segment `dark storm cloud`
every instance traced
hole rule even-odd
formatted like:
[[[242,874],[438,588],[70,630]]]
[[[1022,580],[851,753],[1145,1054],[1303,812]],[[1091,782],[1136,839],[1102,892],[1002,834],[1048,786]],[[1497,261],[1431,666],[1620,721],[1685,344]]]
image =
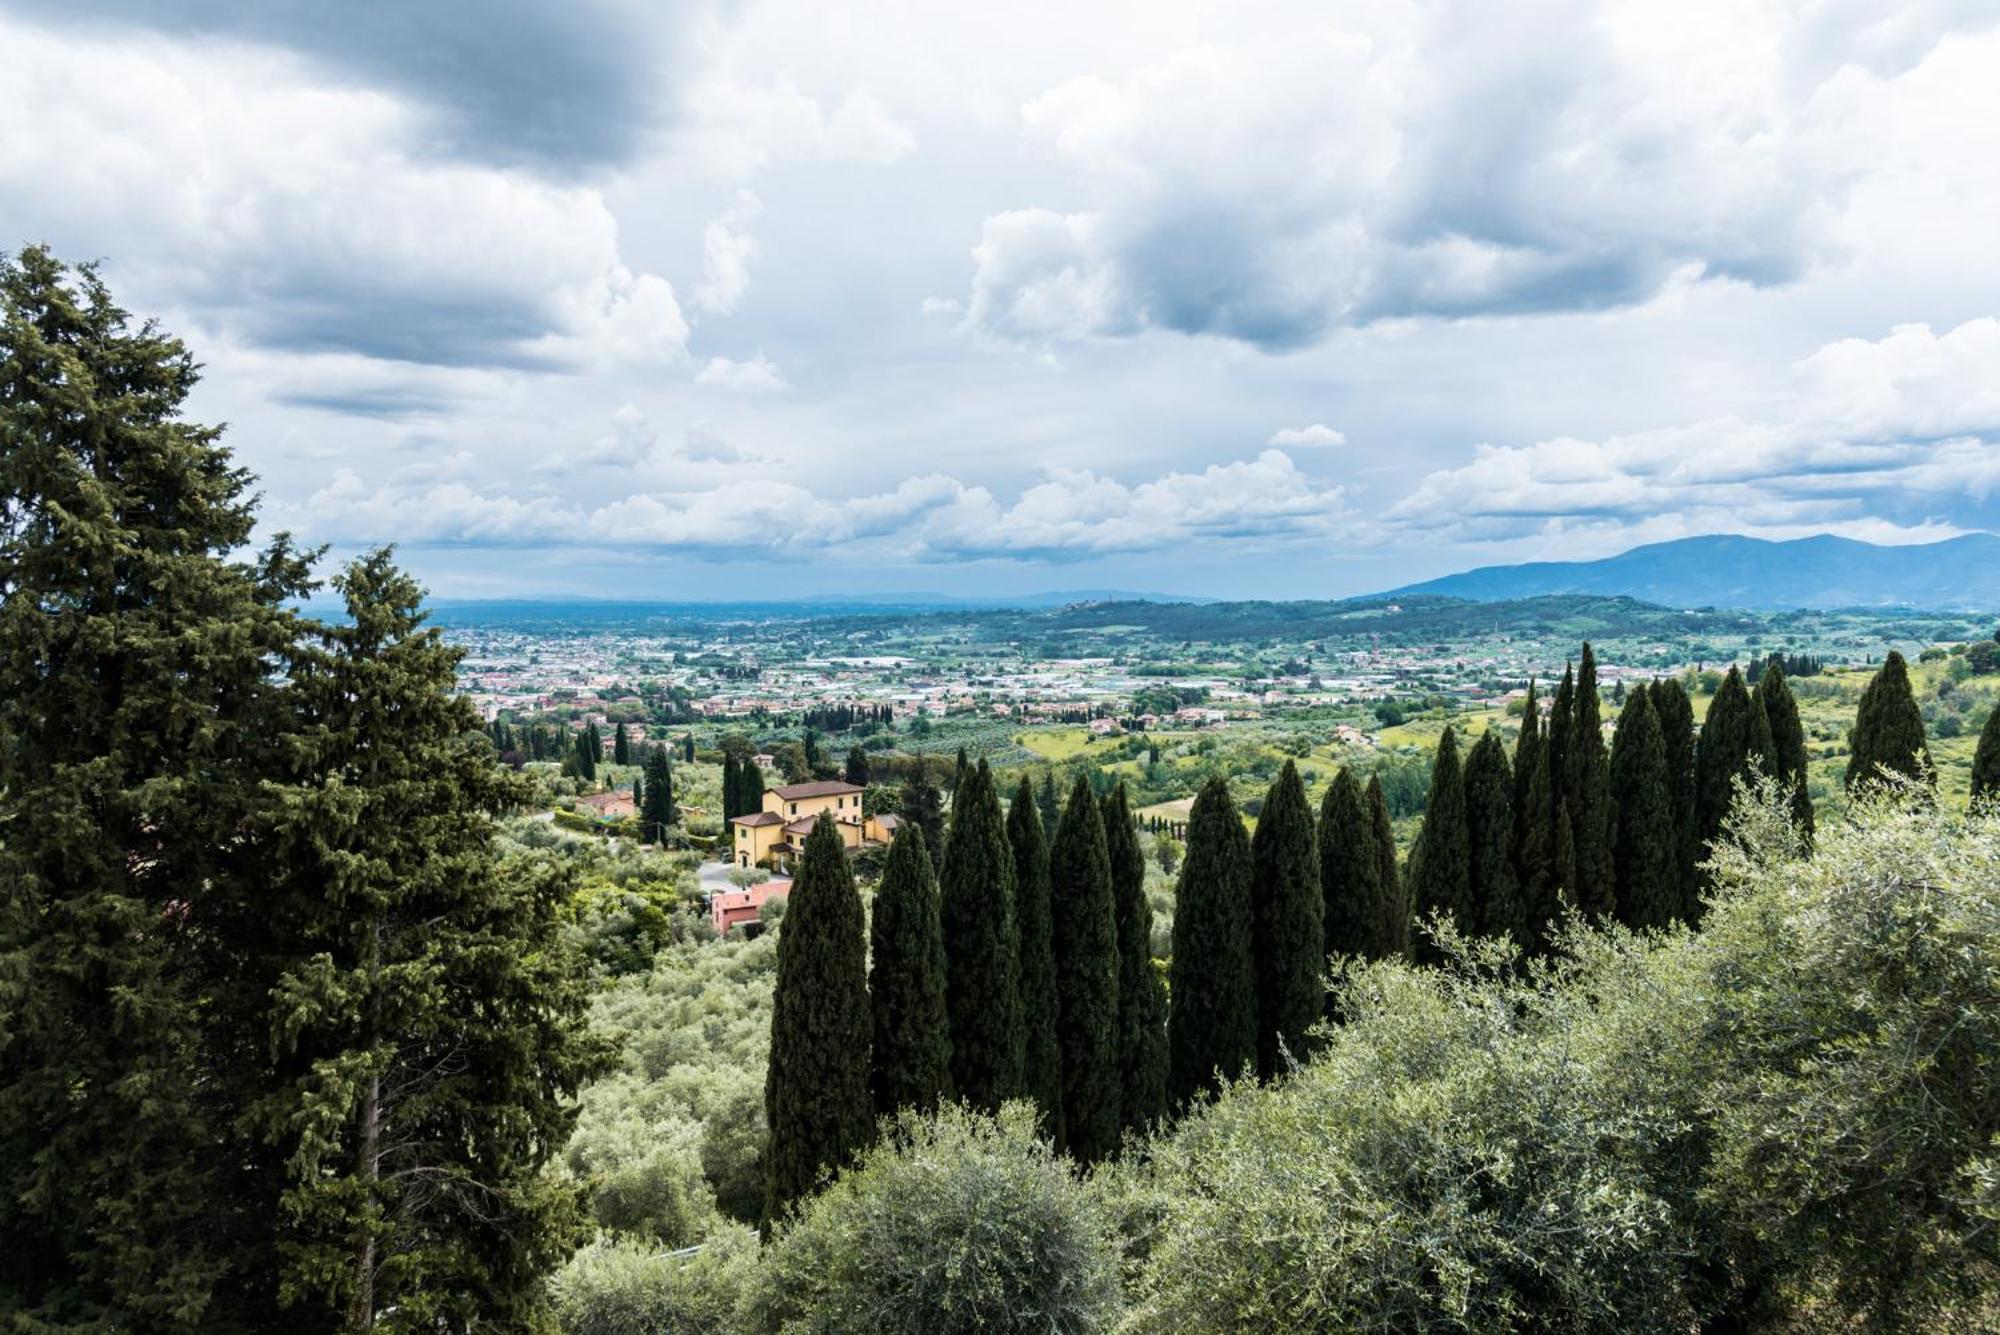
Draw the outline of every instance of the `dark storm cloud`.
[[[0,0],[0,4],[45,22],[139,26],[175,35],[217,36],[282,46],[364,84],[389,88],[431,106],[440,116],[439,153],[570,170],[626,161],[662,114],[672,89],[679,37],[696,7],[686,2],[649,6],[633,0],[465,0],[451,4],[412,0]]]

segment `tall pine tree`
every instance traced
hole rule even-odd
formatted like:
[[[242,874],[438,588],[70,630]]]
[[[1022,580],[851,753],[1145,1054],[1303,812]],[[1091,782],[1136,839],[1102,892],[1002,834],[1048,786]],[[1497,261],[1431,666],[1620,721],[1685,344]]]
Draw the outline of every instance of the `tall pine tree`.
[[[1410,892],[1419,925],[1415,953],[1419,963],[1441,963],[1443,954],[1427,930],[1434,915],[1449,921],[1462,933],[1472,933],[1477,924],[1472,920],[1470,850],[1464,778],[1453,729],[1448,725],[1441,736],[1434,760],[1425,816],[1410,859]]]
[[[825,1175],[846,1165],[869,1142],[873,1131],[873,1104],[870,1091],[872,1020],[866,969],[863,911],[840,835],[829,816],[822,814],[806,839],[779,933],[765,1097],[767,1132],[765,1155],[766,1185],[763,1226],[766,1236]]]
[[[1124,1128],[1144,1132],[1164,1117],[1167,1078],[1166,997],[1152,954],[1153,918],[1144,888],[1146,867],[1125,785],[1121,782],[1102,807],[1116,921],[1119,961],[1119,1017],[1117,1043],[1121,1074],[1120,1112]]]
[[[950,825],[940,874],[952,1056],[952,1082],[957,1095],[980,1109],[991,1110],[1024,1092],[1024,1033],[1020,992],[1013,856],[990,771],[984,761],[969,771],[952,800]]]
[[[869,988],[872,1028],[870,1082],[875,1112],[885,1116],[907,1107],[928,1112],[949,1096],[949,1030],[945,994],[945,967],[939,891],[920,828],[900,824],[892,840],[872,911]]]
[[[1905,660],[1899,652],[1892,650],[1862,695],[1849,741],[1850,756],[1844,783],[1851,790],[1864,783],[1881,783],[1885,773],[1919,779],[1933,771],[1922,718],[1914,696]]]
[[[1504,745],[1496,732],[1488,730],[1468,754],[1464,776],[1469,859],[1469,891],[1472,927],[1482,935],[1501,936],[1517,943],[1525,943],[1528,917],[1517,880],[1513,799],[1514,781]]]
[[[1198,793],[1190,813],[1186,853],[1177,883],[1169,980],[1169,1100],[1177,1108],[1254,1067],[1257,1042],[1256,998],[1251,959],[1251,849],[1241,818],[1221,777],[1211,778]]]
[[[1007,831],[1014,866],[1020,990],[1024,1041],[1025,1093],[1037,1103],[1044,1132],[1056,1143],[1062,1142],[1061,1058],[1056,1036],[1057,1002],[1053,950],[1053,915],[1048,858],[1039,809],[1028,779],[1023,774],[1008,812]]]
[[[1080,775],[1071,791],[1049,858],[1057,1003],[1057,1037],[1062,1069],[1062,1147],[1082,1164],[1096,1163],[1115,1152],[1123,1125],[1120,1105],[1121,1073],[1116,1043],[1119,1017],[1119,970],[1116,919],[1103,823],[1089,781]]]
[[[212,429],[181,418],[199,375],[188,349],[150,324],[134,328],[90,266],[68,270],[42,247],[0,261],[0,822],[0,1269],[0,1300],[23,1330],[86,1322],[134,1330],[277,1326],[269,1152],[242,1139],[236,1124],[267,1070],[269,994],[247,973],[240,935],[268,920],[254,829],[265,781],[277,777],[294,728],[278,669],[296,631],[283,600],[308,590],[307,565],[280,542],[250,566],[230,560],[253,536],[251,484]]]
[[[1392,927],[1392,913],[1383,902],[1380,858],[1370,817],[1362,790],[1349,769],[1341,769],[1322,798],[1317,835],[1321,877],[1323,942],[1327,956],[1352,956],[1372,960],[1388,958],[1401,952]]]
[[[1615,871],[1612,847],[1612,814],[1609,796],[1608,758],[1604,742],[1593,646],[1585,642],[1577,673],[1564,761],[1567,773],[1561,790],[1569,806],[1576,865],[1575,870],[1579,909],[1596,920],[1611,916],[1615,907]]]
[[[1631,692],[1618,720],[1610,764],[1611,801],[1615,809],[1614,861],[1617,917],[1624,925],[1640,929],[1664,927],[1680,916],[1684,906],[1680,867],[1680,844],[1664,739],[1649,689]]]
[[[422,624],[421,590],[380,551],[352,564],[338,581],[348,619],[326,627],[288,665],[302,720],[292,782],[273,824],[269,911],[276,924],[270,1037],[280,1080],[251,1119],[284,1153],[289,1174],[278,1237],[285,1286],[348,1313],[348,1328],[368,1329],[392,1315],[400,1328],[524,1327],[546,1317],[545,1275],[557,1252],[581,1238],[577,1196],[542,1170],[570,1133],[578,1087],[599,1069],[599,1047],[587,1037],[584,980],[561,943],[561,913],[574,887],[546,869],[501,866],[494,847],[494,821],[526,796],[518,778],[491,765],[470,704],[453,690],[459,653]]]
[[[1386,951],[1384,958],[1408,954],[1410,945],[1411,917],[1409,898],[1400,876],[1395,835],[1384,791],[1378,775],[1371,775],[1365,794],[1375,850],[1378,858],[1378,892],[1382,913],[1379,938]]]
[[[1815,819],[1808,786],[1806,737],[1796,700],[1785,677],[1780,656],[1774,654],[1766,666],[1753,693],[1769,727],[1771,767],[1774,777],[1789,791],[1793,823],[1809,838],[1814,832]]]
[[[1257,1067],[1260,1078],[1269,1080],[1283,1071],[1288,1053],[1294,1060],[1304,1058],[1309,1028],[1323,1015],[1326,997],[1324,959],[1323,893],[1312,811],[1296,765],[1288,760],[1266,795],[1252,842],[1252,953],[1257,1005]]]

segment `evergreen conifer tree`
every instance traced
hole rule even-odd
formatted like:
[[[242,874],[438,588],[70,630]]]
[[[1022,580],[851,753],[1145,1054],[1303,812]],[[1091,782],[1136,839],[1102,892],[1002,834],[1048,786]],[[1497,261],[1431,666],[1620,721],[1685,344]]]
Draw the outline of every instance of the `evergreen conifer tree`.
[[[655,843],[664,843],[669,829],[679,821],[671,770],[664,747],[649,748],[642,784],[638,784],[642,798],[639,810],[642,838]]]
[[[1381,861],[1364,796],[1350,769],[1341,769],[1323,797],[1316,840],[1320,856],[1323,942],[1327,956],[1352,956],[1372,960],[1388,958],[1400,951],[1390,929],[1391,914],[1382,902]]]
[[[1083,1164],[1095,1163],[1115,1153],[1122,1129],[1121,1072],[1117,1042],[1119,1011],[1119,971],[1116,917],[1103,823],[1089,781],[1080,775],[1073,786],[1050,856],[1054,960],[1058,1003],[1057,1036],[1061,1058],[1063,1097],[1062,1148]]]
[[[1037,802],[1043,821],[1045,845],[1052,844],[1062,813],[1060,797],[1058,793],[1053,769],[1043,771],[1037,797]]]
[[[969,770],[953,801],[940,878],[946,959],[947,1001],[952,1043],[952,1084],[957,1095],[979,1109],[992,1110],[1023,1092],[1024,1032],[1020,990],[1013,857],[989,768],[982,762]]]
[[[1814,812],[1808,788],[1806,737],[1796,700],[1788,684],[1779,655],[1773,654],[1753,693],[1769,729],[1771,766],[1775,778],[1789,790],[1793,823],[1809,838],[1814,830]]]
[[[952,784],[952,792],[954,803],[960,790],[965,784],[968,777],[969,765],[969,759],[967,749],[963,746],[959,746],[957,753],[954,774]]]
[[[950,1040],[945,993],[945,967],[939,892],[920,828],[900,824],[892,840],[872,911],[869,996],[872,1017],[871,1086],[875,1113],[888,1116],[905,1107],[928,1112],[948,1097]]]
[[[725,751],[723,762],[722,793],[723,819],[727,822],[744,813],[740,809],[741,780],[738,771],[738,761],[733,752]]]
[[[1419,925],[1415,954],[1420,963],[1440,963],[1444,956],[1426,929],[1434,915],[1448,919],[1460,932],[1469,934],[1477,928],[1471,913],[1470,849],[1464,778],[1453,729],[1448,725],[1441,736],[1434,761],[1425,815],[1410,861],[1410,891]]]
[[[1738,669],[1732,665],[1711,702],[1698,737],[1696,755],[1696,817],[1699,855],[1705,857],[1722,833],[1733,800],[1735,780],[1769,768],[1768,748],[1760,749],[1769,734],[1768,724],[1762,722],[1758,702],[1751,696]],[[1683,906],[1689,921],[1699,920],[1700,899]]]
[[[1167,1066],[1166,997],[1152,954],[1153,918],[1144,890],[1146,867],[1125,785],[1121,782],[1102,807],[1117,931],[1119,962],[1119,1015],[1117,1043],[1121,1073],[1120,1111],[1124,1128],[1143,1132],[1156,1125],[1165,1114]]]
[[[598,773],[598,764],[602,751],[602,739],[594,724],[587,724],[578,735],[574,753],[574,768],[579,777],[591,783],[596,781]]]
[[[1545,734],[1552,795],[1552,811],[1569,803],[1572,771],[1569,761],[1569,740],[1572,732],[1576,691],[1572,666],[1566,663],[1564,675],[1553,698]]]
[[[1532,681],[1526,699],[1514,766],[1516,883],[1521,906],[1520,941],[1524,948],[1537,954],[1545,949],[1551,924],[1561,915],[1555,896],[1554,836],[1555,816],[1553,783],[1549,771],[1549,748]]]
[[[1972,765],[1970,781],[1970,797],[1975,801],[1986,799],[2000,799],[2000,705],[1990,711],[1980,735]]]
[[[1565,757],[1567,775],[1562,788],[1570,807],[1576,866],[1576,890],[1581,911],[1594,919],[1608,919],[1615,910],[1615,876],[1607,753],[1604,743],[1593,646],[1585,642],[1577,673]]]
[[[613,756],[614,763],[621,766],[633,764],[630,740],[625,726],[620,723],[613,725],[614,731]]]
[[[1610,763],[1611,799],[1615,809],[1614,857],[1617,918],[1627,926],[1642,929],[1663,927],[1679,917],[1683,909],[1679,841],[1664,739],[1649,689],[1632,692],[1619,716]]]
[[[763,768],[753,759],[740,756],[738,766],[738,793],[737,800],[738,814],[753,815],[763,811],[765,785]]]
[[[693,764],[696,758],[695,742],[692,733],[684,735],[682,742],[682,758],[684,763]]]
[[[1022,1012],[1025,1092],[1038,1106],[1043,1130],[1055,1143],[1062,1143],[1062,1067],[1056,1032],[1058,1004],[1054,971],[1052,905],[1048,857],[1038,806],[1027,776],[1023,774],[1008,812],[1007,833],[1014,866],[1020,988]]]
[[[198,369],[184,345],[150,325],[134,328],[91,266],[69,270],[43,247],[0,260],[0,826],[0,1246],[0,1300],[22,1330],[101,1326],[164,1331],[212,1316],[239,1330],[277,1325],[268,1161],[234,1126],[266,1069],[269,996],[243,966],[242,932],[260,930],[266,874],[246,838],[295,728],[277,665],[297,631],[283,600],[309,590],[307,563],[280,541],[250,564],[231,560],[253,536],[251,485],[213,429],[181,418]]]
[[[1696,812],[1696,744],[1692,703],[1679,680],[1668,678],[1654,681],[1648,690],[1661,731],[1668,772],[1676,833],[1676,861],[1680,906],[1675,916],[1688,918],[1699,897],[1699,835]]]
[[[843,777],[846,782],[864,787],[870,782],[870,771],[867,753],[860,745],[850,747],[844,764]]]
[[[1483,935],[1501,936],[1518,943],[1525,943],[1528,915],[1519,890],[1514,841],[1513,776],[1504,745],[1497,733],[1489,729],[1469,752],[1464,771],[1469,860],[1469,891],[1472,928]]]
[[[898,810],[899,821],[916,825],[924,834],[927,848],[941,850],[937,862],[942,865],[946,834],[946,816],[943,796],[920,758],[903,785]]]
[[[1379,775],[1371,775],[1365,795],[1378,862],[1378,899],[1382,912],[1378,938],[1385,950],[1384,958],[1409,953],[1411,914],[1407,892],[1400,877],[1393,825]]]
[[[822,813],[806,840],[779,933],[766,1087],[766,1192],[762,1226],[766,1234],[829,1173],[846,1165],[872,1139],[873,1105],[870,1089],[872,1018],[868,987],[863,910],[840,836],[830,817]]]
[[[1884,771],[1917,779],[1930,772],[1931,760],[1926,741],[1922,717],[1914,697],[1905,660],[1899,652],[1892,650],[1862,695],[1850,739],[1850,755],[1845,781],[1849,790],[1867,782],[1881,783]]]
[[[1257,999],[1257,1067],[1260,1078],[1270,1080],[1283,1071],[1287,1052],[1294,1059],[1303,1059],[1309,1029],[1323,1014],[1326,999],[1324,953],[1323,893],[1312,811],[1296,765],[1288,760],[1266,795],[1252,841],[1252,960]]]
[[[1563,918],[1576,909],[1576,894],[1574,887],[1576,877],[1574,844],[1568,808],[1566,801],[1558,804],[1555,815],[1552,866],[1552,903],[1554,910],[1549,920],[1551,930],[1560,924]]]
[[[1254,1067],[1257,1043],[1256,997],[1251,958],[1251,854],[1249,839],[1224,781],[1218,777],[1209,779],[1195,798],[1189,819],[1186,852],[1177,885],[1169,984],[1169,1098],[1177,1108]]]
[[[282,1285],[347,1313],[349,1328],[370,1329],[391,1312],[399,1323],[438,1329],[520,1328],[546,1318],[545,1273],[560,1251],[580,1240],[577,1194],[542,1171],[573,1126],[577,1088],[600,1069],[602,1052],[586,1031],[587,989],[559,934],[571,883],[545,868],[500,865],[493,821],[524,798],[520,782],[469,741],[477,716],[454,688],[459,653],[422,624],[421,590],[380,551],[350,565],[336,583],[346,600],[347,623],[324,626],[287,666],[305,726],[271,835],[268,959],[277,963],[268,1031],[279,1077],[250,1119],[281,1153],[290,1179],[277,1222]]]

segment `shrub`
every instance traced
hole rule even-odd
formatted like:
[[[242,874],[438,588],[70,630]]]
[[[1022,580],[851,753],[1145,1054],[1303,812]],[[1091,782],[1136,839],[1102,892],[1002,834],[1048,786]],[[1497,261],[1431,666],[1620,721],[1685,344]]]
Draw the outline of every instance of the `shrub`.
[[[1017,1102],[1004,1105],[996,1119],[951,1106],[926,1119],[905,1113],[887,1140],[807,1206],[770,1249],[749,1309],[751,1330],[867,1335],[949,1335],[960,1331],[1062,1333],[1104,1330],[1116,1311],[1117,1259],[1109,1229],[1091,1193],[1036,1134],[1033,1107]]]
[[[750,1229],[737,1227],[718,1232],[694,1255],[676,1256],[634,1241],[601,1238],[580,1252],[551,1279],[551,1292],[560,1326],[565,1335],[707,1335],[729,1329],[742,1291],[754,1265],[757,1243]]]

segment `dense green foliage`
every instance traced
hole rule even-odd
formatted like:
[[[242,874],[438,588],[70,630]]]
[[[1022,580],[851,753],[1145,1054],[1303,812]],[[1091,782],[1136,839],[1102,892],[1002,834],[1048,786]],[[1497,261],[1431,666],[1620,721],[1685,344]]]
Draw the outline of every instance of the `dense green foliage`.
[[[982,760],[955,793],[940,875],[954,1091],[977,1109],[992,1110],[1024,1091],[1024,1030],[1020,989],[1013,856],[990,770]]]
[[[1325,1008],[1323,893],[1312,811],[1296,766],[1288,761],[1268,792],[1252,840],[1251,925],[1257,1032],[1257,1072],[1267,1080],[1304,1054],[1307,1032],[1321,1017]]]
[[[921,831],[914,826],[898,826],[872,906],[869,992],[872,1020],[870,1085],[877,1114],[892,1114],[905,1107],[927,1112],[948,1096],[950,1043],[945,998],[945,965],[938,889]]]
[[[1124,787],[1122,783],[1101,806],[1115,913],[1118,949],[1118,1023],[1116,1041],[1121,1077],[1120,1112],[1123,1128],[1142,1131],[1150,1129],[1165,1113],[1167,1068],[1166,999],[1163,982],[1152,955],[1153,915],[1145,892],[1146,864]]]
[[[914,825],[923,832],[927,849],[942,851],[946,832],[946,820],[943,796],[926,767],[918,766],[902,787],[897,813],[901,822]]]
[[[806,840],[780,932],[771,1018],[771,1042],[765,1090],[766,1128],[764,1226],[767,1232],[827,1175],[844,1166],[867,1143],[873,1132],[870,1074],[871,1015],[867,985],[863,912],[839,833],[823,813]]]
[[[1123,1125],[1120,1099],[1122,1078],[1117,1043],[1119,1024],[1119,963],[1117,927],[1104,825],[1089,783],[1080,777],[1070,793],[1050,854],[1054,971],[1058,1006],[1056,1029],[1062,1080],[1062,1135],[1057,1144],[1082,1164],[1099,1161],[1116,1151]]]
[[[1008,809],[1007,830],[1015,877],[1019,979],[1024,1039],[1024,1094],[1036,1104],[1045,1133],[1060,1143],[1062,1136],[1061,1056],[1057,1041],[1058,1006],[1053,949],[1053,914],[1048,857],[1041,814],[1028,779],[1024,774]]]
[[[1251,950],[1251,852],[1247,834],[1225,783],[1218,779],[1206,784],[1192,806],[1188,826],[1188,850],[1176,887],[1172,954],[1169,978],[1169,1100],[1176,1108],[1255,1066],[1257,1021]]]
[[[1845,782],[1850,789],[1865,783],[1879,783],[1892,774],[1912,778],[1930,773],[1933,768],[1924,733],[1923,720],[1913,694],[1906,663],[1901,654],[1892,650],[1863,694],[1849,742],[1849,758]]]

